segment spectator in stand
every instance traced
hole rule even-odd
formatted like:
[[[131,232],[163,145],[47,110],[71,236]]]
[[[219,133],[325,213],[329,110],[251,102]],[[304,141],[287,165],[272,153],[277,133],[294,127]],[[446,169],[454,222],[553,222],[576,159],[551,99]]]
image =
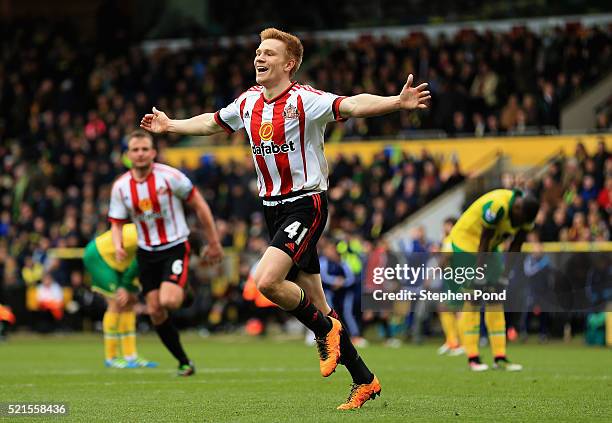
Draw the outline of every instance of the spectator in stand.
[[[542,181],[541,198],[542,203],[546,205],[549,209],[553,209],[561,202],[563,194],[563,190],[559,183],[555,181],[553,177],[547,174]]]
[[[503,133],[499,126],[499,122],[497,117],[495,114],[491,114],[487,116],[486,135],[489,136],[495,136],[502,135]]]
[[[522,109],[525,114],[525,118],[526,126],[532,127],[537,125],[538,121],[538,112],[537,107],[534,96],[531,94],[526,94],[523,98]]]
[[[449,130],[449,135],[452,137],[468,137],[469,133],[474,131],[467,125],[465,120],[465,116],[463,112],[457,110],[453,115],[453,126]]]
[[[64,298],[61,286],[55,281],[53,279],[52,275],[47,273],[42,277],[42,283],[37,286],[36,293],[37,309],[40,311],[44,311],[49,312],[55,321],[59,321],[63,318],[64,312]]]
[[[507,131],[511,130],[516,126],[518,119],[519,112],[521,112],[517,96],[513,94],[509,96],[508,101],[502,110],[501,113],[500,123],[502,128]]]
[[[559,126],[560,110],[558,98],[554,91],[554,85],[548,81],[543,83],[539,103],[539,123],[543,126],[552,126],[557,127]]]
[[[610,239],[610,232],[604,220],[603,220],[599,211],[595,210],[595,211],[589,213],[587,218],[588,222],[588,226],[590,233],[590,240],[595,241],[606,241]]]
[[[593,176],[589,174],[586,174],[582,182],[582,188],[580,192],[580,196],[585,204],[591,201],[596,199],[598,195],[598,190],[595,184],[595,180]]]
[[[606,176],[606,163],[612,155],[607,150],[605,140],[601,136],[597,145],[597,151],[593,158],[595,165],[595,171],[601,175]],[[612,176],[611,174],[607,176]]]
[[[597,201],[602,210],[608,215],[612,215],[612,175],[606,178],[605,185],[603,189],[600,192],[598,196]]]
[[[564,207],[558,207],[554,212],[551,218],[549,214],[548,217],[544,222],[540,229],[540,237],[543,242],[554,242],[560,240],[560,233],[563,228],[566,227],[566,212]]]
[[[486,62],[481,62],[480,64],[478,73],[474,79],[469,92],[474,100],[475,109],[481,111],[486,111],[491,110],[497,106],[497,91],[499,80],[498,76],[489,66]]]
[[[479,138],[484,136],[485,134],[486,129],[486,125],[482,114],[478,113],[474,113],[472,120],[473,119],[474,136]]]

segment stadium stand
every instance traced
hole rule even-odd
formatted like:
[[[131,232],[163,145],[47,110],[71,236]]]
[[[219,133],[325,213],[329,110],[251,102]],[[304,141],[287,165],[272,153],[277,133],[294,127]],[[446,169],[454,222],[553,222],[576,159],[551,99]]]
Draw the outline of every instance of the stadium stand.
[[[344,43],[307,39],[304,46],[309,55],[300,79],[321,89],[350,95],[364,91],[388,94],[397,92],[410,72],[427,81],[437,99],[429,113],[421,118],[402,113],[390,119],[352,120],[343,127],[341,136],[346,138],[401,137],[417,129],[442,129],[450,135],[517,133],[558,127],[560,106],[569,99],[579,94],[611,68],[611,27],[584,27],[580,25],[568,25],[539,35],[523,27],[517,27],[508,33],[461,31],[451,38],[443,35],[434,40],[422,33],[413,33],[400,40],[364,36],[354,42]],[[104,138],[118,149],[122,134],[153,104],[177,117],[189,116],[224,106],[251,84],[253,43],[235,43],[226,47],[197,39],[191,48],[178,51],[160,48],[148,55],[136,44],[122,46],[121,50],[93,54],[92,45],[80,39],[70,26],[51,26],[36,22],[3,25],[4,66],[0,74],[2,97],[3,137],[57,143],[56,137],[71,127],[71,135],[83,133],[90,144]],[[49,125],[54,125],[56,138],[48,139]],[[171,138],[165,142],[173,144],[178,140]]]
[[[582,144],[578,143],[574,156],[556,161],[550,165],[545,175],[535,186],[534,191],[541,200],[541,207],[536,222],[541,241],[547,242],[566,241],[609,241],[612,222],[611,196],[612,192],[612,163],[611,154],[607,149],[603,139],[598,144],[598,151],[590,157]]]

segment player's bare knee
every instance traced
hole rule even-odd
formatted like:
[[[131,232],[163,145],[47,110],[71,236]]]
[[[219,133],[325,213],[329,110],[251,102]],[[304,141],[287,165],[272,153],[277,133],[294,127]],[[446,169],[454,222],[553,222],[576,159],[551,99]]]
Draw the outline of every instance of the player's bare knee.
[[[162,308],[170,310],[175,310],[179,308],[181,304],[181,299],[176,296],[165,296],[161,298],[160,299],[160,304]]]
[[[274,296],[274,294],[277,290],[279,286],[279,282],[281,282],[271,275],[263,273],[265,274],[259,275],[255,280],[258,290],[265,296],[269,298]]]

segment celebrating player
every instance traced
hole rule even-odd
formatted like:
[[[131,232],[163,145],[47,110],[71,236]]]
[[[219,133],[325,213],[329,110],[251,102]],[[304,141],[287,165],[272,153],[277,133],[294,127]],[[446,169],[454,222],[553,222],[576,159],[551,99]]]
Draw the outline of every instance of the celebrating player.
[[[358,408],[381,392],[380,383],[360,358],[335,313],[327,304],[322,287],[316,245],[327,219],[328,166],[323,152],[324,132],[327,123],[354,117],[375,116],[401,110],[425,109],[430,98],[426,83],[412,88],[413,75],[409,76],[399,95],[386,97],[364,94],[348,97],[342,97],[291,81],[302,61],[303,47],[298,37],[272,28],[261,31],[261,42],[255,53],[254,63],[257,85],[250,88],[226,107],[214,113],[207,113],[183,120],[172,120],[164,113],[156,109],[142,118],[141,127],[155,133],[166,132],[199,135],[211,135],[225,130],[228,134],[245,127],[248,134],[258,177],[259,194],[263,201],[265,217],[272,241],[262,258],[255,275],[258,288],[268,298],[293,315],[315,333],[320,359],[320,372],[325,377],[331,375],[340,361],[351,373],[353,384],[348,400],[337,408],[344,409]]]
[[[536,199],[517,190],[499,189],[485,194],[479,198],[464,212],[451,230],[450,237],[455,265],[475,266],[479,260],[478,254],[496,252],[503,242],[512,237],[509,252],[519,252],[528,232],[533,228],[533,224],[539,208],[539,204]],[[506,331],[503,305],[499,303],[487,303],[485,307],[485,320],[494,358],[493,368],[511,371],[522,371],[522,365],[509,362],[506,356]],[[470,369],[474,371],[485,371],[489,367],[480,361],[478,345],[480,333],[480,305],[467,302],[464,307],[460,320],[460,327],[464,332],[463,341]],[[501,264],[495,256],[488,263],[487,274],[495,276],[496,284],[506,277],[507,272],[512,268],[512,262],[507,263],[505,271],[501,269]]]
[[[137,237],[137,232],[134,224],[123,225],[123,244],[127,257],[121,263],[116,260],[111,231],[107,231],[88,243],[83,258],[84,266],[91,276],[92,280],[92,290],[101,293],[107,301],[107,308],[103,318],[103,326],[105,361],[106,367],[119,368],[157,367],[156,363],[140,358],[137,353],[136,346],[136,318],[134,307],[140,287],[136,282],[138,267],[136,259]],[[119,354],[119,346],[121,346],[122,358]]]
[[[131,219],[136,225],[138,233],[138,248],[136,253],[139,270],[139,277],[151,320],[164,345],[179,362],[178,375],[189,376],[195,373],[195,367],[188,358],[181,344],[178,331],[173,324],[168,312],[180,308],[184,299],[184,289],[187,282],[190,247],[187,239],[190,232],[186,222],[183,206],[183,201],[194,209],[204,229],[208,244],[205,251],[205,260],[212,264],[219,262],[223,254],[210,209],[200,193],[183,173],[171,167],[153,162],[157,154],[151,134],[137,129],[129,135],[127,156],[132,163],[132,169],[117,179],[113,185],[109,213],[109,218],[112,224],[112,237],[117,262],[124,262],[128,257],[123,240],[122,226]]]

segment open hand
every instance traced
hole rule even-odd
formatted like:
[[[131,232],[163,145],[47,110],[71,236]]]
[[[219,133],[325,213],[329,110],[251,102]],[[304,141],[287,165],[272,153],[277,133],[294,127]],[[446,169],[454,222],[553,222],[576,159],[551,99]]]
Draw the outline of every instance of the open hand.
[[[170,120],[164,112],[160,111],[153,107],[152,109],[152,113],[146,115],[141,119],[140,127],[148,131],[155,133],[162,133],[167,131],[169,126]]]
[[[424,109],[428,108],[428,102],[431,98],[430,91],[427,91],[428,83],[422,83],[416,87],[412,87],[413,75],[410,74],[405,85],[404,85],[400,94],[400,108],[409,110],[416,109]]]

